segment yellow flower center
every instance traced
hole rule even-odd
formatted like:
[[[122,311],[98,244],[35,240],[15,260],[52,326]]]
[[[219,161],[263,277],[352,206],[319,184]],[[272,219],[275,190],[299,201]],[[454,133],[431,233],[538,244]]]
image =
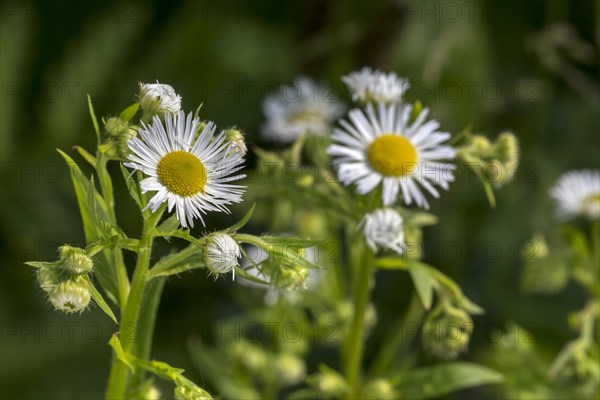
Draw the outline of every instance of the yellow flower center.
[[[385,134],[377,138],[371,143],[367,149],[367,158],[371,166],[377,171],[386,176],[393,176],[398,177],[413,173],[416,167],[417,157],[417,153],[415,148],[409,140],[404,137],[391,134]]]
[[[191,196],[199,192],[203,192],[207,179],[207,175],[205,166],[197,157],[190,153],[183,151],[174,151],[164,156],[159,162],[157,168],[158,177],[161,183],[166,186],[169,191],[184,197]]]

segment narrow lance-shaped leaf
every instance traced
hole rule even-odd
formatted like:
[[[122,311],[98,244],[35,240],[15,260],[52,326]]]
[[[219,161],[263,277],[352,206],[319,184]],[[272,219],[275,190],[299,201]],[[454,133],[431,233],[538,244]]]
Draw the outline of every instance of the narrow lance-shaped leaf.
[[[116,317],[111,309],[104,299],[99,291],[95,287],[93,283],[87,276],[86,278],[87,282],[89,286],[92,297],[95,302],[106,315],[108,315],[118,326],[118,322]]]
[[[245,226],[250,219],[255,209],[256,203],[253,203],[252,207],[250,209],[244,216],[242,219],[227,229],[227,231],[232,232],[234,232],[240,229]]]
[[[138,111],[140,106],[138,102],[136,102],[129,106],[124,110],[120,113],[120,118],[124,121],[129,122],[135,115]]]
[[[430,275],[427,267],[425,267],[420,263],[411,263],[409,267],[409,271],[417,292],[425,309],[429,310],[431,307],[433,296],[433,288],[432,283],[433,279]]]
[[[99,146],[101,142],[99,125],[97,119],[94,109],[91,97],[88,93],[87,97],[88,99],[88,105],[90,116],[91,117],[94,128],[94,130],[96,134],[98,144]]]
[[[436,398],[459,390],[487,384],[495,384],[503,381],[503,375],[493,370],[476,364],[461,362],[453,362],[407,371],[400,379],[399,385],[402,388],[403,398],[418,400]]]

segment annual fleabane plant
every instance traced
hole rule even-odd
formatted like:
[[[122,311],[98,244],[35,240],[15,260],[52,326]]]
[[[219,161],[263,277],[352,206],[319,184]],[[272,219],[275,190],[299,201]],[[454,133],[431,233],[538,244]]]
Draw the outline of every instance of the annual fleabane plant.
[[[185,113],[181,108],[181,98],[171,86],[158,83],[141,85],[137,100],[118,115],[102,119],[102,129],[89,98],[89,109],[97,140],[97,149],[93,153],[75,145],[77,152],[94,172],[90,178],[70,155],[58,150],[69,166],[84,229],[86,245],[82,247],[65,245],[60,247],[58,260],[51,262],[32,261],[27,264],[36,268],[39,286],[57,311],[69,314],[85,312],[93,302],[118,325],[109,343],[114,351],[106,394],[107,399],[143,398],[161,395],[148,374],[173,382],[173,397],[180,399],[209,399],[212,395],[182,375],[183,370],[150,358],[155,319],[163,287],[169,276],[204,267],[214,277],[227,274],[251,277],[238,261],[246,255],[240,244],[276,253],[279,261],[263,274],[268,279],[290,273],[319,267],[303,257],[303,249],[315,245],[314,241],[288,237],[283,240],[267,235],[257,236],[238,232],[250,220],[254,206],[236,224],[198,236],[189,230],[197,219],[207,229],[207,215],[215,213],[230,213],[230,205],[241,202],[246,186],[236,183],[244,178],[244,157],[247,150],[242,132],[237,127],[219,131],[214,122],[199,119],[198,113]],[[130,238],[119,226],[115,211],[116,203],[127,199],[115,199],[112,178],[107,167],[108,162],[118,162],[131,199],[138,205],[142,228],[140,238]],[[153,244],[156,239],[167,239],[173,247],[172,251],[152,259]],[[137,256],[133,274],[129,275],[122,251],[134,252]],[[189,244],[184,248],[172,237]],[[133,337],[124,338],[125,332],[132,332]]]

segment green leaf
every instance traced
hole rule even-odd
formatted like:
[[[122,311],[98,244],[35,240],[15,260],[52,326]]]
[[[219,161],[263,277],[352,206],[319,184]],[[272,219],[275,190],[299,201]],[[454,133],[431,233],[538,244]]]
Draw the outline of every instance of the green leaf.
[[[400,379],[399,386],[402,388],[403,398],[412,399],[427,399],[434,398],[467,388],[488,384],[495,384],[503,382],[503,375],[495,371],[476,364],[461,362],[453,362],[449,363],[427,367],[405,372]]]
[[[73,147],[91,166],[95,168],[96,166],[96,158],[86,150],[80,146],[75,146]]]
[[[228,232],[233,232],[237,231],[246,225],[247,223],[250,219],[255,209],[256,203],[253,203],[252,207],[250,209],[244,216],[242,219],[227,229]]]
[[[137,102],[129,106],[124,110],[120,113],[120,118],[124,121],[129,122],[135,115],[138,111],[140,106],[141,105]]]
[[[256,276],[250,274],[245,270],[239,267],[236,267],[235,270],[236,276],[241,276],[241,277],[250,281],[253,282],[266,285],[270,285],[270,282],[261,279]]]
[[[129,355],[125,353],[123,348],[118,337],[118,333],[114,333],[109,341],[109,345],[112,347],[120,361],[127,365],[133,373],[135,371],[134,367],[132,363]]]
[[[94,187],[93,182],[85,177],[76,162],[69,156],[59,149],[57,149],[69,167],[71,178],[81,215],[86,243],[91,244],[105,238],[102,233],[102,224],[111,224],[109,219],[104,200]],[[117,267],[114,261],[114,256],[111,251],[105,250],[95,261],[96,266],[94,272],[102,288],[109,298],[116,304],[118,296]]]
[[[91,98],[92,97],[88,94],[87,96],[88,100],[88,105],[90,116],[91,117],[94,128],[96,134],[98,145],[101,142],[99,125],[97,119]]]
[[[189,256],[182,257],[180,256],[181,252],[172,254],[163,258],[152,268],[150,270],[148,274],[148,279],[152,279],[156,277],[174,275],[195,269],[204,267],[204,260],[199,250],[196,253]]]
[[[172,214],[172,215],[161,223],[155,230],[159,236],[168,237],[174,234],[178,230],[180,223],[178,219],[176,214]]]
[[[408,264],[406,259],[402,258],[392,257],[383,257],[375,260],[375,263],[378,268],[387,269],[399,269],[403,270],[406,269]]]
[[[125,182],[128,190],[131,196],[134,200],[140,209],[142,209],[141,195],[138,184],[132,177],[130,172],[124,167],[122,163],[120,163],[120,168]]]
[[[425,309],[429,310],[431,307],[433,296],[433,289],[432,282],[433,280],[429,273],[429,271],[427,267],[420,263],[411,263],[409,267],[409,271],[417,292]]]
[[[54,262],[50,262],[32,261],[31,261],[23,263],[25,264],[35,268],[53,268],[59,265],[61,261]]]
[[[118,322],[116,317],[111,309],[104,299],[100,292],[98,291],[93,283],[87,275],[86,279],[88,283],[91,293],[93,299],[100,308],[102,310],[118,325]]]

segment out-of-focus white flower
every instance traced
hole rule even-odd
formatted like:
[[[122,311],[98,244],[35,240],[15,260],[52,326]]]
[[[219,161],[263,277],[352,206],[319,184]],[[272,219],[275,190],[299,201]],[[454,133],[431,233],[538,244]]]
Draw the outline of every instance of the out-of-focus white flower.
[[[207,242],[206,251],[206,265],[209,270],[216,275],[232,272],[232,277],[235,278],[235,267],[239,265],[238,259],[242,255],[238,244],[230,235],[219,233],[210,236]]]
[[[293,141],[302,134],[326,135],[330,133],[333,122],[343,114],[345,108],[326,86],[318,84],[307,78],[298,78],[293,85],[280,87],[274,95],[268,97],[263,103],[263,111],[267,120],[262,127],[262,133],[265,139],[284,143]]]
[[[409,87],[408,80],[399,77],[393,72],[387,74],[378,70],[373,70],[368,67],[364,67],[361,71],[354,72],[342,77],[342,81],[346,84],[351,93],[353,101],[358,101],[366,104],[370,102],[381,103],[388,103],[401,102],[404,94]]]
[[[436,185],[447,190],[450,182],[454,180],[454,165],[440,161],[454,158],[456,153],[454,148],[443,143],[450,138],[450,133],[438,131],[439,123],[434,120],[425,122],[428,112],[427,108],[423,109],[414,120],[410,121],[413,106],[409,104],[379,104],[376,111],[372,104],[368,104],[365,111],[358,109],[351,110],[348,115],[350,121],[339,120],[343,129],[335,129],[332,138],[334,143],[328,148],[328,154],[335,157],[333,161],[339,166],[338,173],[339,180],[346,186],[356,182],[358,193],[363,194],[368,193],[381,183],[383,204],[387,206],[395,203],[401,190],[403,202],[408,205],[415,203],[421,207],[428,208],[429,204],[422,190],[424,189],[435,197],[440,197]]]
[[[157,80],[157,84],[140,83],[139,95],[138,96],[140,105],[142,109],[150,113],[166,113],[164,112],[175,113],[181,111],[181,97],[175,91],[173,87],[167,84],[160,84]]]
[[[363,231],[367,245],[375,252],[379,248],[388,248],[400,254],[404,252],[404,240],[403,219],[401,215],[393,209],[386,208],[376,210],[372,213],[366,214],[361,222]]]
[[[583,216],[590,220],[595,220],[600,218],[600,171],[596,170],[582,170],[567,172],[560,177],[550,191],[551,197],[555,200],[557,207],[556,214],[561,219],[571,219],[579,216]]]

